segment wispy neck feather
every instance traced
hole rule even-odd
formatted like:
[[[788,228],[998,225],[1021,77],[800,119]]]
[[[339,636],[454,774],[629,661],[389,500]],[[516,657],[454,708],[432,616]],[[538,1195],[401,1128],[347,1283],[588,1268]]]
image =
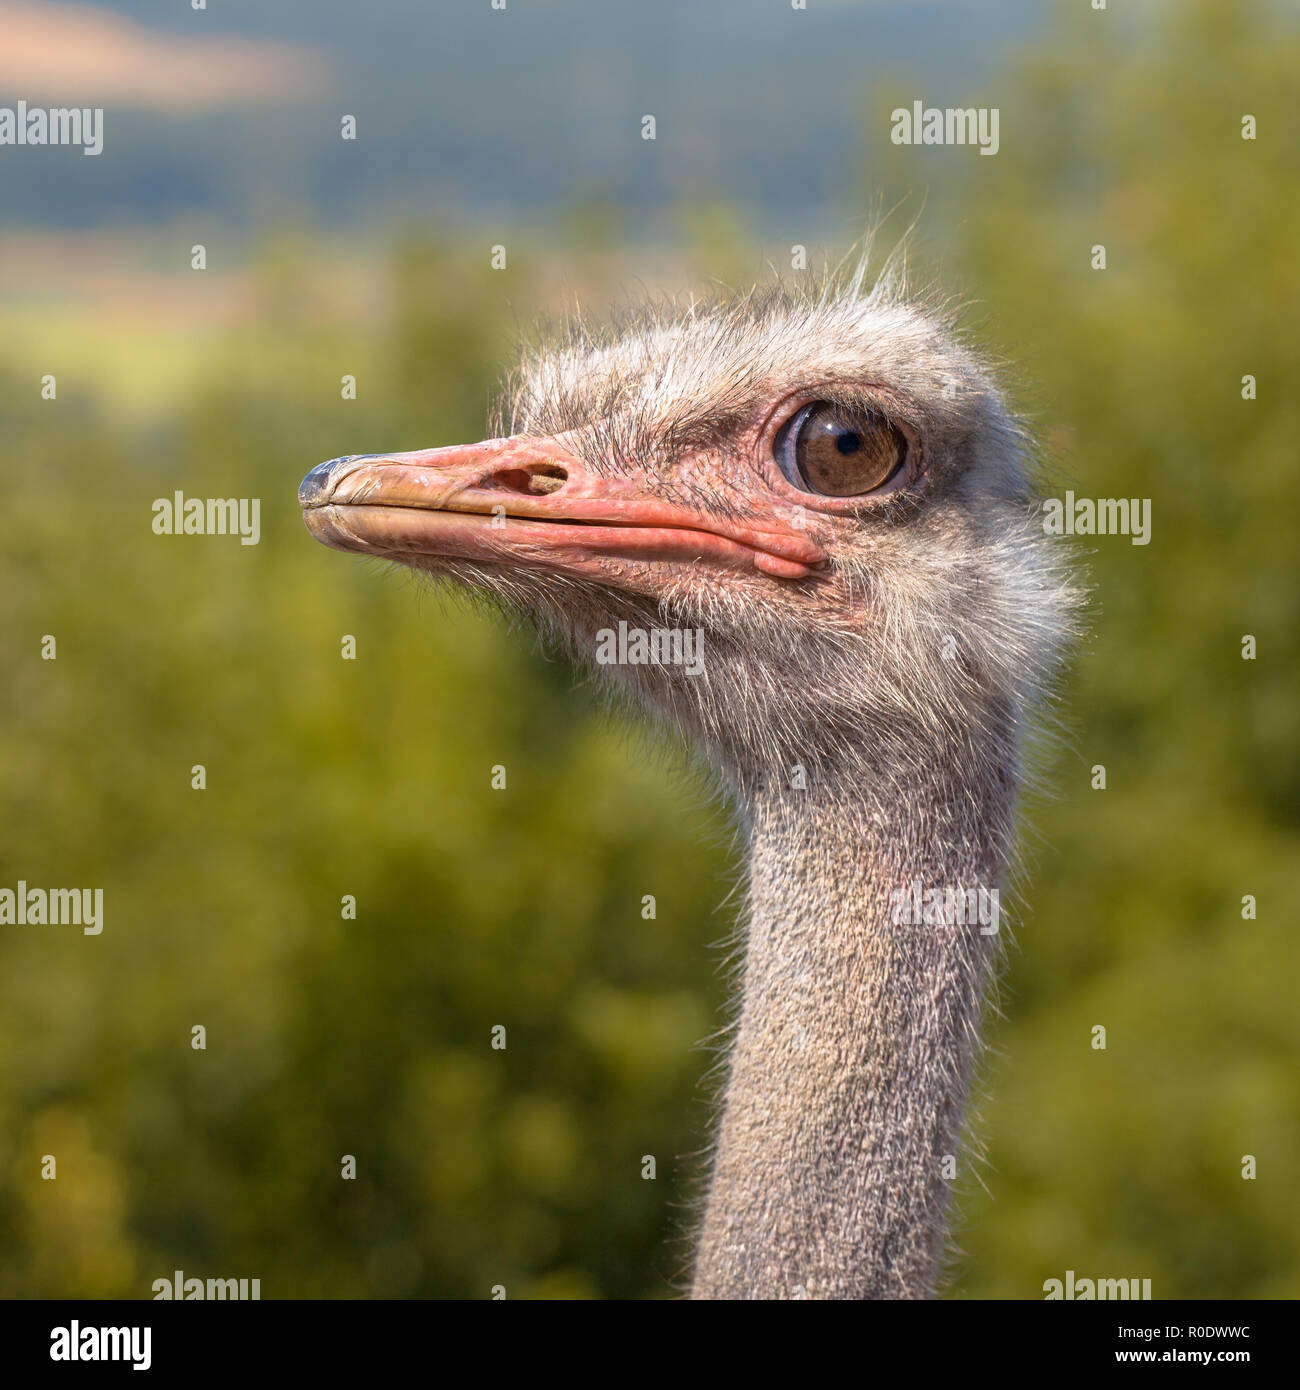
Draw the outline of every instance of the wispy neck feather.
[[[922,1298],[932,1296],[944,1245],[946,1208],[958,1150],[962,1111],[996,939],[970,924],[898,923],[899,890],[996,888],[1005,867],[1013,801],[1014,755],[1009,730],[977,747],[955,745],[913,762],[909,784],[864,768],[867,784],[768,789],[748,796],[745,808],[750,838],[750,919],[742,999],[694,1277],[694,1298]]]

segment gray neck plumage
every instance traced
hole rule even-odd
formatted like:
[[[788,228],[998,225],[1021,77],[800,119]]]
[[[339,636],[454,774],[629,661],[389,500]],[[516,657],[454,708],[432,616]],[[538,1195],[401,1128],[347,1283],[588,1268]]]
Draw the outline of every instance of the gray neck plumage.
[[[750,916],[743,990],[694,1276],[694,1298],[920,1298],[932,1296],[944,1245],[948,1192],[961,1171],[959,1141],[964,1101],[996,944],[996,890],[1006,863],[1015,776],[1011,739],[987,738],[981,747],[953,745],[912,763],[906,781],[888,772],[888,749],[878,764],[832,775],[809,774],[806,788],[772,782],[741,797],[750,846]]]

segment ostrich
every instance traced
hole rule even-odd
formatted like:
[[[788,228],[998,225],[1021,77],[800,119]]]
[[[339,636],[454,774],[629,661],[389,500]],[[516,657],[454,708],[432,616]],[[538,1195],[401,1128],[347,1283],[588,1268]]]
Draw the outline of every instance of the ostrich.
[[[1008,867],[1027,725],[1050,688],[1077,603],[1069,568],[1041,525],[1028,440],[944,306],[910,298],[893,268],[868,284],[863,266],[809,284],[764,286],[735,298],[636,308],[603,329],[572,321],[547,344],[527,347],[492,421],[497,437],[469,445],[335,458],[306,475],[299,496],[307,529],[328,547],[388,559],[492,595],[525,616],[697,750],[730,793],[748,860],[743,975],[693,1264],[693,1298],[931,1298],[944,1254],[948,1198],[998,935],[964,906],[991,900]],[[630,630],[699,632],[702,661],[596,662],[597,646],[624,622]]]

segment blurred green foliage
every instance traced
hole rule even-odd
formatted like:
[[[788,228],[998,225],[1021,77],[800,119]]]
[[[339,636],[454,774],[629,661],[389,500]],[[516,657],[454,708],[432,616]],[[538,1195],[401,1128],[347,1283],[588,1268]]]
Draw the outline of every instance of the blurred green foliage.
[[[268,253],[256,321],[212,352],[204,386],[145,430],[127,428],[66,375],[55,403],[36,400],[30,373],[0,381],[7,458],[0,617],[11,657],[0,717],[0,884],[103,885],[105,930],[0,927],[0,1296],[144,1296],[169,1273],[262,1278],[263,1296],[544,1296],[667,1296],[684,1266],[692,1179],[709,1118],[700,1081],[724,992],[719,970],[733,869],[725,816],[665,751],[626,730],[525,632],[390,570],[325,551],[302,532],[293,493],[307,467],[335,454],[475,439],[522,306],[550,298],[549,270],[513,254],[506,289],[481,252],[418,237],[393,256],[393,310],[378,330],[311,312],[311,274],[283,247]],[[1064,692],[1071,727],[1033,812],[1026,911],[1007,973],[976,1128],[988,1156],[960,1200],[955,1295],[1040,1298],[1043,1280],[1065,1274],[1151,1277],[1156,1297],[1296,1296],[1300,1231],[1300,1084],[1292,885],[1297,846],[1294,535],[1297,345],[1297,45],[1261,9],[1173,6],[1160,44],[1132,51],[1084,16],[989,96],[1002,110],[1002,153],[972,160],[956,194],[943,276],[971,293],[976,334],[1020,366],[1011,386],[1080,495],[1153,498],[1152,544],[1102,537],[1092,547],[1095,623]],[[188,495],[262,497],[262,544],[152,535],[151,501],[180,487]],[[735,265],[736,224],[714,207],[686,219],[697,268]],[[633,252],[619,265],[577,266],[589,291],[636,274]],[[915,166],[884,171],[897,193],[918,182]],[[357,401],[338,398],[343,371],[359,380]],[[58,638],[57,661],[38,659],[44,633]],[[58,1157],[57,1182],[39,1179],[45,1153]]]
[[[1036,811],[1029,916],[1010,970],[983,1114],[988,1190],[967,1201],[959,1291],[1020,1298],[1066,1270],[1150,1276],[1155,1297],[1294,1296],[1300,1292],[1300,1025],[1294,892],[1299,812],[1295,507],[1300,349],[1290,326],[1300,312],[1297,89],[1300,35],[1263,22],[1271,6],[1200,3],[1170,7],[1156,42],[1136,50],[1080,10],[1047,57],[1031,63],[1003,106],[1003,129],[1022,131],[980,170],[955,259],[1003,350],[1035,385],[1022,401],[1056,449],[1060,483],[1086,496],[1152,498],[1152,541],[1143,548],[1115,536],[1093,540],[1094,624],[1068,686],[1073,752],[1054,769],[1059,801]],[[1107,1051],[1090,1051],[1089,1029],[1107,1026]],[[1106,765],[1107,790],[1091,790],[1092,765]],[[1091,269],[1091,247],[1106,245],[1107,270]],[[1243,635],[1257,637],[1258,659],[1242,660]],[[1245,894],[1258,900],[1258,920],[1242,920]],[[1258,1159],[1257,1179],[1242,1180],[1244,1154]],[[1257,118],[1258,139],[1242,139],[1244,115]],[[1256,378],[1258,399],[1243,400],[1244,376]]]

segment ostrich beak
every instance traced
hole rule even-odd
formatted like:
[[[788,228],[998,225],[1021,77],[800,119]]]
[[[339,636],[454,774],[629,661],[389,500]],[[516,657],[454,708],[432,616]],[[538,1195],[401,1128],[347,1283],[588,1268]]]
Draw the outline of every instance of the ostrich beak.
[[[554,440],[520,436],[424,451],[342,457],[317,466],[304,478],[298,494],[306,527],[319,541],[333,548],[419,564],[421,557],[486,561],[573,575],[608,575],[610,561],[674,562],[759,572],[784,579],[804,579],[826,558],[820,547],[773,506],[769,514],[739,522],[655,498],[643,473],[596,476]]]

